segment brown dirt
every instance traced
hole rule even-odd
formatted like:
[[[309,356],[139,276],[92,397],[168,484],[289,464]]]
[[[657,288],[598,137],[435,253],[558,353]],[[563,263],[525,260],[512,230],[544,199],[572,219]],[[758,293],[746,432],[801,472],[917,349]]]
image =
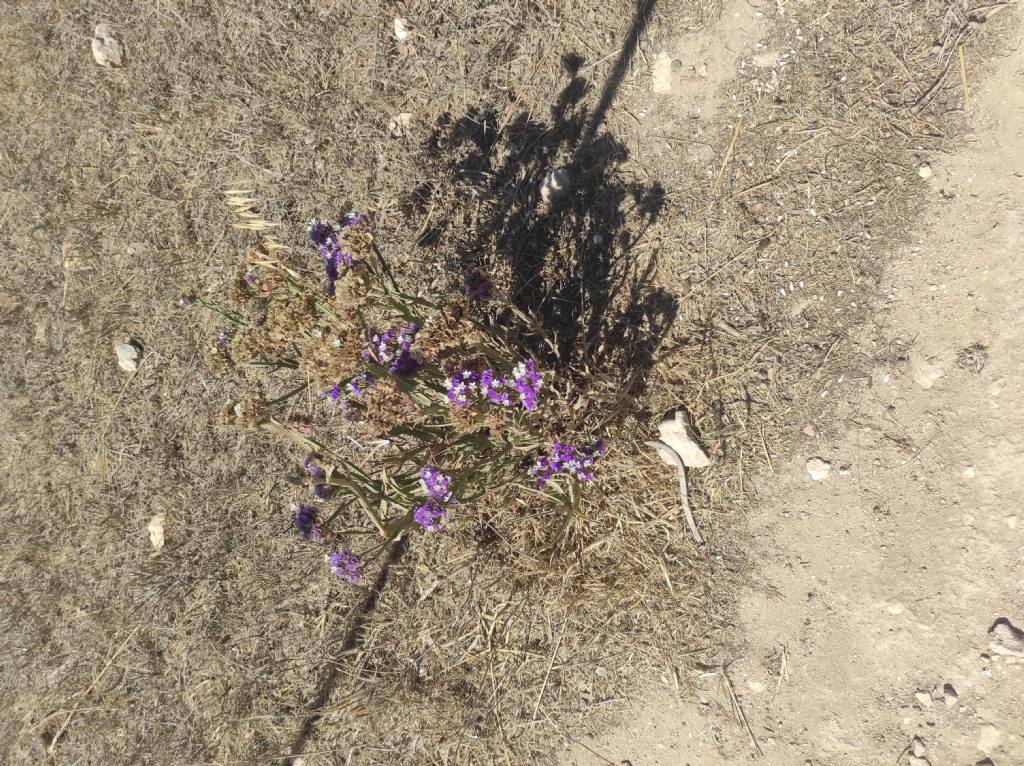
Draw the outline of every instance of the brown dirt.
[[[860,358],[864,377],[851,386],[832,376],[820,379],[821,413],[802,422],[818,430],[774,454],[777,473],[762,472],[756,479],[758,499],[749,512],[751,585],[740,600],[731,651],[719,653],[763,757],[758,758],[749,734],[727,706],[718,672],[712,667],[689,674],[679,691],[663,685],[633,699],[624,728],[585,741],[591,752],[576,748],[564,759],[567,764],[625,763],[655,765],[759,763],[818,766],[911,763],[913,737],[919,737],[931,765],[1024,764],[1024,657],[1000,656],[989,648],[988,629],[1000,616],[1024,625],[1021,495],[1023,491],[1024,331],[1017,310],[1024,298],[1019,249],[1024,236],[1019,190],[1024,171],[1023,51],[1010,43],[971,101],[971,117],[977,128],[968,145],[951,155],[930,154],[929,202],[909,244],[892,250],[892,267],[879,289],[877,318],[845,341],[847,355]],[[833,463],[830,477],[819,483],[808,478],[804,462],[818,456]],[[926,390],[914,378],[925,365],[938,365],[946,373]],[[909,358],[892,359],[889,348],[909,349]],[[942,692],[948,683],[957,695],[948,705]]]
[[[959,4],[782,3],[754,8],[710,2],[408,2],[397,6],[173,1],[142,3],[21,3],[0,8],[0,243],[0,339],[8,355],[0,371],[2,573],[1,756],[9,762],[226,763],[274,761],[300,746],[308,763],[550,763],[559,749],[618,708],[639,682],[668,668],[684,682],[699,653],[707,661],[729,639],[722,631],[751,553],[736,520],[770,461],[782,472],[799,411],[809,411],[823,384],[864,366],[847,332],[866,319],[889,237],[901,236],[927,187],[913,172],[919,156],[950,146],[961,125],[956,77],[938,79],[967,20]],[[247,375],[216,379],[201,362],[201,350],[217,328],[214,315],[177,308],[181,293],[225,294],[246,239],[231,230],[220,190],[238,180],[254,189],[290,244],[301,240],[301,221],[356,206],[371,213],[381,242],[406,285],[443,290],[466,263],[480,263],[569,350],[594,350],[565,364],[622,379],[623,437],[556,561],[446,542],[409,547],[365,622],[352,629],[366,594],[327,579],[320,557],[288,529],[295,451],[213,427],[218,408],[246,387]],[[692,478],[691,490],[709,545],[696,549],[680,520],[674,477],[642,446],[663,410],[684,404],[692,413],[717,467]],[[568,205],[544,210],[535,192],[552,165],[573,168],[578,183]],[[122,69],[100,69],[89,54],[91,30],[108,20],[126,48]],[[681,61],[670,94],[651,94],[650,66],[663,50]],[[133,376],[118,370],[110,344],[128,335],[143,344],[143,364]],[[145,527],[155,514],[165,514],[167,546],[154,556]],[[390,33],[396,12],[410,18],[416,33],[406,46]],[[982,56],[1002,21],[970,30]],[[389,123],[401,111],[413,115],[407,136],[390,136]],[[920,111],[909,108],[934,80],[944,84]]]

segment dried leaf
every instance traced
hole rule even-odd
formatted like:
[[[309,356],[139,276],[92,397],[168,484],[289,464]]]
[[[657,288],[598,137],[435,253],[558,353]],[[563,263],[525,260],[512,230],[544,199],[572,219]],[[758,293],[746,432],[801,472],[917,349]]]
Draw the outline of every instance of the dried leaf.
[[[659,425],[660,439],[671,447],[679,456],[686,467],[690,468],[707,466],[711,464],[706,453],[696,439],[685,412],[681,410],[675,412],[673,416],[666,419]],[[665,465],[674,465],[671,459],[660,453]]]

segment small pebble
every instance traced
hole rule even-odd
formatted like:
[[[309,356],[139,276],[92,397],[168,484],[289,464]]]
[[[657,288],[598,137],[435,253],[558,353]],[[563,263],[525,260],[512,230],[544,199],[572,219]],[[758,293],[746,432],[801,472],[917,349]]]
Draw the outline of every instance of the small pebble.
[[[830,474],[832,463],[819,457],[815,457],[808,460],[806,464],[806,470],[811,479],[815,481],[821,481],[827,479]]]
[[[919,736],[915,736],[912,741],[911,748],[913,755],[919,758],[925,758],[927,751],[927,749],[923,741]]]
[[[912,755],[908,756],[908,766],[931,766],[927,758],[921,756]]]
[[[915,693],[915,697],[920,704],[924,707],[930,707],[933,705],[933,701],[931,697],[927,692],[922,692],[920,691]]]
[[[1001,617],[995,621],[988,631],[989,637],[989,647],[995,654],[1006,655],[1024,656],[1024,632],[1017,627],[1006,617]]]
[[[943,698],[946,705],[950,707],[954,706],[958,704],[958,694],[953,685],[949,683],[945,683],[943,686]]]
[[[925,162],[920,165],[918,169],[918,175],[923,179],[927,179],[931,177],[933,173],[929,163]]]
[[[812,438],[817,436],[817,431],[813,425],[808,424],[802,429],[802,433]]]

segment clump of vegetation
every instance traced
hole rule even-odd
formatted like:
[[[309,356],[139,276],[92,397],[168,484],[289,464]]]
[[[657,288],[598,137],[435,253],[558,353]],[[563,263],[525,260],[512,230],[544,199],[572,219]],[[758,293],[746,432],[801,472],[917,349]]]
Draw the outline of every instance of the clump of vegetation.
[[[481,272],[467,273],[458,292],[438,298],[404,293],[377,247],[367,218],[353,214],[338,223],[315,219],[308,225],[309,249],[284,258],[283,249],[266,239],[244,259],[231,286],[231,306],[200,299],[232,323],[208,345],[207,361],[216,372],[247,364],[291,373],[304,381],[269,401],[258,386],[223,409],[220,422],[246,430],[262,428],[285,434],[305,450],[298,473],[308,494],[291,505],[295,528],[310,541],[334,550],[324,557],[333,573],[352,583],[362,582],[364,561],[380,556],[390,543],[410,533],[441,533],[450,527],[470,528],[481,522],[481,514],[516,514],[516,524],[530,524],[538,502],[560,507],[563,522],[553,529],[546,546],[555,545],[580,507],[580,493],[606,450],[605,438],[579,428],[574,387],[544,369],[517,338],[517,324],[529,318],[491,298],[491,281]],[[343,421],[342,443],[330,443],[310,422],[291,422],[284,413],[292,399],[306,395]]]

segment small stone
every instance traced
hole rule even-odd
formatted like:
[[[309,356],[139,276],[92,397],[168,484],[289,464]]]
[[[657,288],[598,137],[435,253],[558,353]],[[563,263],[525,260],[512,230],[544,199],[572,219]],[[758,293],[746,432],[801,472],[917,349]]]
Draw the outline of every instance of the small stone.
[[[763,682],[756,680],[748,680],[747,685],[748,689],[753,693],[759,693],[763,692],[767,689],[767,685]]]
[[[802,433],[812,438],[817,436],[817,432],[814,426],[809,424],[802,429]]]
[[[943,686],[943,699],[946,705],[950,707],[956,706],[958,703],[958,694],[953,685],[947,682]]]
[[[100,66],[109,67],[121,67],[123,51],[121,44],[114,36],[111,27],[107,24],[101,23],[96,25],[92,42],[92,52],[95,60]]]
[[[1005,655],[1024,656],[1024,632],[1011,623],[1008,618],[1002,617],[997,619],[989,629],[989,647],[996,654]]]
[[[908,758],[908,766],[931,766],[929,760],[923,756],[910,755]]]
[[[850,466],[846,464],[839,466],[838,473],[841,476],[848,476],[851,474],[852,470]]]
[[[696,68],[696,72],[697,76],[703,79],[708,78],[709,74],[708,64],[701,62]]]
[[[815,457],[808,460],[806,464],[806,470],[811,479],[815,481],[821,481],[827,479],[830,474],[832,463],[819,457]]]
[[[672,92],[673,68],[673,60],[671,55],[665,51],[661,51],[657,55],[651,69],[652,87],[652,92],[660,94],[667,94]]]
[[[412,123],[412,114],[408,112],[402,112],[398,114],[389,122],[388,131],[391,136],[396,138],[400,138],[409,134]]]
[[[569,189],[571,181],[568,171],[562,167],[551,171],[547,176],[541,186],[540,192],[541,198],[544,202],[551,202],[559,199],[565,196]]]
[[[925,162],[918,167],[918,175],[923,179],[927,179],[931,177],[933,173],[932,169],[929,163]]]
[[[123,341],[118,341],[114,342],[113,347],[118,359],[118,365],[124,371],[130,373],[136,372],[142,356],[142,349],[140,344],[133,339],[126,339]]]
[[[980,729],[977,745],[978,749],[987,753],[996,749],[999,745],[1001,738],[1001,732],[995,725],[987,724]]]
[[[410,38],[412,34],[412,27],[406,18],[402,17],[395,17],[393,23],[394,35],[399,42],[404,42]]]
[[[921,357],[914,357],[911,361],[911,373],[914,380],[921,388],[927,390],[932,388],[938,380],[942,378],[945,374],[945,369],[941,366],[934,363],[934,359],[925,359]]]
[[[925,707],[930,707],[934,704],[930,694],[920,691],[915,693],[915,697],[920,704]]]
[[[913,755],[919,758],[926,757],[927,749],[923,741],[919,736],[915,736],[912,741],[911,746],[911,751]]]

